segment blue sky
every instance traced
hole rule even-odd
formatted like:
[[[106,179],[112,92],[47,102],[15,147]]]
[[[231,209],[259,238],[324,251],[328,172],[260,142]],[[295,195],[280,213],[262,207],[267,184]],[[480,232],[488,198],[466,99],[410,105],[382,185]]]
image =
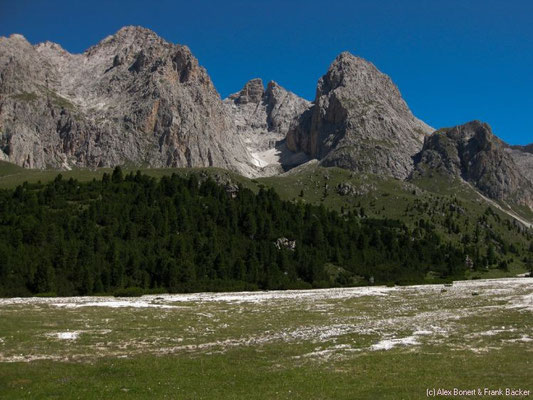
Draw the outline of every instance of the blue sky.
[[[491,124],[495,133],[512,144],[533,143],[533,23],[533,1],[451,0],[309,1],[274,0],[264,1],[126,1],[0,0],[0,36],[21,33],[34,43],[50,39],[72,52],[80,52],[125,25],[140,25],[150,28],[169,41],[188,45],[199,60],[207,69],[216,87],[223,97],[240,89],[247,80],[259,76],[265,81],[274,80],[303,97],[313,99],[317,81],[338,53],[347,50],[372,62],[381,70],[391,76],[415,114],[434,127],[451,126],[478,118]]]

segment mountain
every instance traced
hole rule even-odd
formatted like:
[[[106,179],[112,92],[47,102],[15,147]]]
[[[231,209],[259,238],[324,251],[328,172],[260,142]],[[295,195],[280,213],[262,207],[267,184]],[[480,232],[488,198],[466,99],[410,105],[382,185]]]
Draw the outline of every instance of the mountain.
[[[242,90],[229,96],[223,103],[235,123],[239,135],[244,142],[252,156],[254,164],[261,169],[260,175],[272,175],[307,161],[306,155],[302,153],[293,153],[286,148],[284,141],[291,124],[295,123],[299,116],[311,107],[311,103],[282,87],[272,80],[268,84],[265,91],[262,79],[256,78],[246,83]]]
[[[517,145],[511,146],[511,148],[522,151],[528,153],[533,154],[533,143],[528,145],[523,146]]]
[[[416,178],[422,176],[431,177],[436,174],[452,177],[459,177],[476,187],[480,192],[492,199],[524,205],[533,208],[533,184],[518,167],[513,157],[507,150],[507,145],[493,134],[489,125],[478,121],[473,121],[466,124],[450,128],[441,129],[426,137],[422,151],[417,157],[417,163],[412,176]]]
[[[299,122],[290,129],[287,136],[287,146],[293,151],[303,151],[313,158],[317,158],[323,166],[336,166],[360,172],[367,172],[404,179],[408,176],[413,167],[412,157],[421,150],[425,135],[433,131],[431,127],[414,117],[397,88],[388,76],[381,72],[372,64],[345,51],[336,58],[325,75],[319,80],[313,107],[302,115]]]
[[[508,147],[507,150],[510,153],[518,167],[524,175],[526,177],[533,183],[533,143],[525,146],[519,146],[517,145]]]
[[[169,43],[148,29],[128,26],[80,54],[71,54],[50,41],[33,46],[21,35],[0,38],[0,159],[28,168],[41,169],[93,168],[120,165],[139,167],[220,167],[252,178],[277,175],[311,160],[323,167],[338,167],[356,172],[401,180],[433,177],[439,175],[463,179],[492,200],[533,207],[533,146],[509,146],[495,136],[488,125],[476,121],[456,127],[436,131],[413,115],[392,80],[369,62],[346,52],[340,54],[318,82],[315,99],[311,103],[271,81],[265,87],[261,79],[252,79],[238,92],[222,100],[205,70],[186,46]]]
[[[33,46],[20,35],[0,38],[0,158],[25,167],[43,168],[101,167],[122,164],[146,165],[154,167],[179,166],[217,166],[234,170],[249,175],[254,168],[250,161],[251,157],[236,131],[235,124],[225,111],[219,96],[205,70],[186,46],[170,44],[150,30],[138,27],[126,27],[81,54],[70,54],[58,45],[48,42]]]

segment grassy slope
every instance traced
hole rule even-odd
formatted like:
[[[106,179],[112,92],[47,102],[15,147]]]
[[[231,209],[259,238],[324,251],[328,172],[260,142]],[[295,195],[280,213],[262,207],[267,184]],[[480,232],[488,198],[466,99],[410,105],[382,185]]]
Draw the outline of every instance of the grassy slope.
[[[258,179],[260,183],[274,187],[281,197],[290,200],[306,201],[338,210],[349,210],[360,211],[362,207],[367,216],[377,218],[384,217],[402,220],[412,227],[421,219],[434,224],[438,233],[444,238],[457,242],[461,241],[466,232],[473,238],[478,220],[484,215],[489,206],[472,188],[457,181],[450,181],[442,177],[435,177],[435,179],[410,183],[368,174],[358,174],[338,168],[324,168],[313,165],[309,165],[296,172],[274,177]],[[492,214],[487,216],[487,223],[480,226],[482,231],[488,229],[512,244],[523,254],[529,243],[528,234],[513,218],[491,205]],[[508,272],[496,270],[488,271],[487,276],[494,277],[514,275],[525,271],[523,260],[515,255],[507,255],[506,259],[513,258]],[[337,192],[337,185],[350,183],[361,193],[356,195],[342,195]],[[453,223],[459,227],[459,233],[454,233],[447,225],[447,214],[451,215]],[[482,255],[486,252],[488,242],[479,242]],[[522,217],[529,218],[528,214],[521,212]],[[480,273],[475,272],[471,275],[481,277]],[[302,189],[304,197],[300,197]],[[494,243],[497,251],[499,246]]]
[[[425,297],[418,296],[399,314],[398,307],[404,306],[404,300],[366,297],[345,302],[327,301],[325,305],[303,310],[297,303],[259,309],[253,307],[187,304],[177,313],[155,310],[85,308],[81,309],[43,308],[31,306],[0,307],[0,353],[5,356],[49,354],[65,357],[71,361],[0,362],[0,399],[124,398],[245,399],[413,399],[426,398],[426,388],[513,387],[531,389],[531,350],[527,343],[505,342],[509,333],[504,332],[498,336],[476,336],[466,342],[479,349],[475,351],[463,347],[469,334],[508,326],[518,330],[517,337],[531,329],[530,313],[517,310],[497,310],[493,307],[505,301],[467,294],[471,298],[453,299],[445,306],[432,294],[430,303],[417,303]],[[432,182],[416,182],[422,189],[400,182],[367,175],[355,175],[347,171],[310,166],[295,174],[252,180],[219,169],[197,169],[193,171],[232,179],[256,191],[260,185],[273,186],[284,199],[318,203],[339,210],[364,208],[367,215],[399,218],[413,226],[418,219],[443,219],[435,209],[453,201],[456,195],[466,213],[454,215],[460,223],[467,219],[473,221],[484,213],[486,206],[467,188]],[[375,334],[347,335],[326,344],[309,341],[298,343],[277,342],[232,348],[169,354],[159,352],[161,348],[192,342],[197,344],[230,338],[245,338],[306,326],[350,322],[353,317],[371,321],[379,316],[372,313],[391,312],[382,318],[408,317],[411,312],[424,313],[434,306],[438,310],[457,307],[457,311],[478,309],[480,316],[466,317],[458,325],[453,321],[452,337],[443,342],[429,343],[413,348],[395,348],[388,351],[360,352],[348,357],[303,361],[300,357],[320,349],[345,343],[366,347],[380,339]],[[11,188],[25,181],[50,181],[57,175],[57,171],[31,171],[0,162],[0,187]],[[506,227],[507,216],[495,209],[500,221],[491,216],[488,221],[492,228],[520,246],[526,246],[525,236]],[[76,342],[47,339],[46,332],[90,330]],[[100,177],[106,170],[61,172],[64,177],[85,181]],[[347,183],[369,192],[356,196],[340,196],[335,189],[338,183]],[[144,173],[157,177],[173,173],[190,174],[190,169],[144,169]],[[405,336],[419,326],[394,327],[394,335]],[[453,241],[461,239],[441,225],[438,230]],[[511,275],[521,271],[523,267],[517,262],[511,268]],[[484,276],[497,276],[507,274],[499,270],[491,270]],[[88,360],[75,359],[76,354],[90,354]],[[382,325],[376,332],[384,334]],[[175,341],[178,336],[186,342]],[[302,189],[305,197],[298,197]]]
[[[531,286],[525,285],[500,288],[498,281],[488,286],[473,286],[463,289],[455,286],[442,293],[441,287],[401,288],[384,295],[355,296],[341,299],[325,297],[279,299],[254,303],[181,301],[175,309],[87,307],[70,309],[42,304],[0,304],[0,358],[49,356],[58,357],[58,361],[0,362],[0,399],[120,399],[124,398],[231,399],[424,399],[427,388],[513,387],[531,389],[531,347],[526,339],[531,335],[530,311],[514,307],[512,301],[531,294]],[[419,344],[385,350],[371,350],[372,346],[384,339],[408,337],[415,331],[428,329],[428,333],[418,336]],[[82,331],[78,340],[57,340],[54,332]],[[478,296],[471,296],[472,289],[480,292]]]
[[[255,191],[262,185],[274,188],[284,200],[300,201],[323,205],[328,208],[346,212],[351,210],[360,213],[362,210],[367,217],[400,219],[412,227],[422,219],[435,225],[437,231],[442,237],[455,242],[460,242],[466,232],[472,237],[479,220],[489,206],[472,188],[459,182],[436,176],[432,179],[425,179],[410,183],[368,174],[360,174],[338,168],[324,168],[310,163],[280,176],[253,179],[249,179],[232,172],[217,168],[143,168],[141,172],[157,178],[174,173],[185,175],[196,173],[213,176],[216,180],[224,182],[229,180],[240,184]],[[73,178],[82,181],[100,179],[104,172],[110,173],[111,169],[58,171],[50,170],[29,170],[4,162],[0,162],[0,188],[13,188],[25,181],[34,183],[40,181],[44,183],[53,180],[60,172],[65,179]],[[482,230],[491,230],[517,248],[520,255],[529,246],[528,232],[521,232],[521,228],[513,218],[494,207],[490,207],[494,215],[487,216],[487,223],[482,226]],[[514,275],[525,272],[524,264],[521,256],[510,254],[504,258],[513,260],[509,263],[509,271],[490,270],[487,276],[494,277]],[[356,190],[356,194],[342,195],[337,192],[338,184],[349,184]],[[446,217],[451,207],[455,209],[451,214],[452,220],[459,228],[459,233],[455,233],[449,228]],[[533,221],[533,213],[529,210],[513,209],[525,219]],[[486,252],[487,242],[479,242],[482,255]],[[137,170],[125,168],[126,173]],[[476,272],[471,276],[482,276]],[[497,252],[499,246],[494,242]]]
[[[386,354],[367,354],[350,361],[339,362],[332,366],[315,365],[279,367],[287,355],[286,346],[272,347],[265,351],[233,350],[226,353],[199,357],[166,357],[140,356],[130,359],[105,359],[91,364],[47,362],[0,364],[0,399],[148,399],[310,399],[425,399],[427,388],[528,388],[526,370],[531,367],[528,353],[519,348],[510,348],[503,352],[494,351],[484,355],[477,355],[464,351],[447,354],[445,349],[429,349],[425,352],[409,353],[393,350]]]

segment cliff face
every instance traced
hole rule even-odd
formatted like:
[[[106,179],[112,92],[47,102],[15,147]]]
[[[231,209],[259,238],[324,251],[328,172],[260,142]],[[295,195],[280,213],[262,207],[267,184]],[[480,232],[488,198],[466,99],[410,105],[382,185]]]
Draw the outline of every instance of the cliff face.
[[[439,130],[426,138],[422,152],[420,154],[412,177],[425,176],[432,176],[434,172],[455,177],[460,177],[474,186],[481,192],[490,198],[503,201],[508,201],[533,207],[533,184],[518,167],[512,156],[507,150],[507,145],[494,135],[489,125],[478,121],[473,121],[466,124],[450,128]]]
[[[32,47],[20,34],[0,39],[0,158],[30,168],[102,167],[123,164],[157,167],[174,166],[215,166],[235,170],[246,175],[271,175],[300,164],[311,158],[318,158],[324,166],[335,166],[403,178],[412,170],[412,156],[421,149],[423,136],[432,129],[413,117],[395,85],[371,64],[344,52],[334,61],[326,75],[320,79],[314,105],[272,82],[265,89],[260,79],[252,80],[239,92],[222,102],[209,77],[187,47],[168,43],[150,30],[137,27],[126,27],[81,54],[71,54],[50,41]]]
[[[136,27],[126,27],[81,54],[70,54],[57,45],[47,42],[32,47],[20,34],[0,39],[0,158],[26,167],[39,168],[53,167],[68,168],[75,166],[98,167],[122,164],[148,165],[154,167],[173,166],[218,166],[249,174],[253,171],[248,153],[207,74],[187,47],[168,43],[149,30]]]
[[[318,83],[315,100],[311,103],[286,90],[273,81],[265,87],[260,79],[250,80],[241,90],[222,101],[205,70],[186,46],[171,44],[146,28],[125,27],[81,54],[70,54],[57,44],[46,42],[33,46],[21,35],[0,38],[0,159],[30,168],[106,167],[117,165],[160,167],[184,167],[215,166],[232,170],[248,176],[274,175],[315,158],[322,166],[333,166],[402,179],[429,176],[436,172],[464,179],[490,198],[533,206],[533,146],[508,146],[492,134],[490,127],[477,121],[429,134],[433,129],[413,116],[394,83],[370,63],[349,53],[341,53]]]
[[[378,71],[374,65],[349,53],[342,53],[334,61],[326,74],[319,81],[313,107],[301,116],[299,122],[288,131],[287,144],[292,151],[302,150],[314,158],[320,159],[323,166],[336,166],[357,171],[374,173],[403,179],[407,177],[413,168],[413,156],[421,150],[425,135],[433,129],[413,116],[398,90],[389,77]]]
[[[284,141],[290,126],[295,123],[299,116],[311,106],[310,102],[288,91],[273,81],[269,82],[265,91],[262,80],[257,78],[247,82],[241,91],[229,96],[224,102],[225,109],[235,123],[239,135],[246,145],[252,156],[254,164],[261,169],[259,175],[269,175],[281,172],[290,167],[307,161],[307,157],[303,154],[294,154],[286,149]]]
[[[533,143],[525,146],[510,146],[507,150],[511,155],[516,164],[522,173],[533,183]]]

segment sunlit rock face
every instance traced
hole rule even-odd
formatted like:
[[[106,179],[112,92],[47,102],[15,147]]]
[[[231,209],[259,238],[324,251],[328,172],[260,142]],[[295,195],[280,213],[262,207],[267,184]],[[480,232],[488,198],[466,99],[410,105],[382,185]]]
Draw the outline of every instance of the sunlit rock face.
[[[325,75],[319,80],[313,107],[301,116],[298,124],[292,126],[287,137],[288,149],[295,151],[303,151],[313,158],[318,158],[323,166],[335,166],[361,172],[368,172],[405,179],[413,169],[413,156],[421,150],[425,135],[433,131],[431,127],[414,117],[397,88],[388,76],[382,73],[372,64],[365,60],[344,51],[336,58]]]
[[[100,167],[127,164],[156,167],[171,166],[219,166],[250,175],[254,169],[251,158],[207,73],[187,47],[167,42],[148,29],[137,27],[126,27],[81,54],[70,54],[58,45],[48,42],[33,46],[20,35],[0,39],[0,158],[25,167],[40,168]]]

